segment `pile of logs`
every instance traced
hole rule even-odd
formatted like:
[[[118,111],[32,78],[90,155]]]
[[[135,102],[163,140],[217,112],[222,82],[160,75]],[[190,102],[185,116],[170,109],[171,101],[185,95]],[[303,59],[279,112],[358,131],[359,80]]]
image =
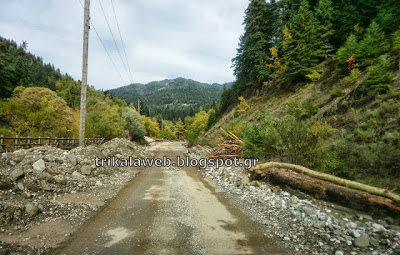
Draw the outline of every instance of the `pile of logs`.
[[[230,138],[229,140],[225,139],[222,137],[218,138],[221,142],[218,146],[209,153],[209,157],[212,158],[220,158],[225,159],[230,158],[237,157],[242,154],[242,145],[244,145],[244,142],[237,137],[237,136],[230,131],[225,131],[225,130],[221,128],[221,129],[226,136]]]

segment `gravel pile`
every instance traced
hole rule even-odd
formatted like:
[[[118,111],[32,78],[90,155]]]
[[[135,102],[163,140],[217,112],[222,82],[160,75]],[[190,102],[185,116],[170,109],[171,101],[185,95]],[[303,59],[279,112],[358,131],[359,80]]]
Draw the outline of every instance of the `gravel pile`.
[[[145,157],[145,147],[136,145],[128,140],[116,138],[101,145],[75,148],[69,151],[47,146],[39,147],[2,154],[0,161],[0,238],[17,234],[27,230],[37,223],[50,222],[63,219],[73,226],[78,226],[86,220],[108,199],[114,197],[117,192],[138,172],[126,167],[96,167],[94,163],[94,157],[104,158],[115,156],[120,158],[135,157]],[[15,247],[10,251],[20,251],[22,246],[0,243],[0,250],[10,246]],[[73,196],[81,197],[79,194],[84,194],[87,201],[80,201]],[[32,247],[27,246],[25,252],[31,251]],[[37,247],[41,252],[47,248]]]
[[[391,217],[379,218],[369,215],[365,212],[355,211],[329,202],[318,200],[301,192],[289,189],[285,190],[279,186],[275,186],[263,181],[251,181],[249,176],[243,168],[223,167],[218,169],[212,168],[205,169],[203,174],[225,190],[227,196],[232,199],[256,221],[264,224],[269,231],[264,234],[270,236],[280,236],[289,250],[298,253],[329,254],[400,254],[400,219]],[[191,157],[196,158],[205,157],[200,150],[192,149]]]

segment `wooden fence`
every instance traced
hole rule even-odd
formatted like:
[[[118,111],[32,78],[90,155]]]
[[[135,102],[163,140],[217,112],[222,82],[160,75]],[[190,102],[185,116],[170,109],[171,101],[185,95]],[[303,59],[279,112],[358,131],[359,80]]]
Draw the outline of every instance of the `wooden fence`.
[[[47,145],[65,149],[71,149],[79,145],[79,138],[68,138],[46,137],[4,137],[2,134],[0,137],[0,152],[6,152],[13,151],[19,149],[25,149],[39,146],[43,146]],[[96,144],[98,145],[104,142],[104,138],[85,138],[85,145],[91,145]]]

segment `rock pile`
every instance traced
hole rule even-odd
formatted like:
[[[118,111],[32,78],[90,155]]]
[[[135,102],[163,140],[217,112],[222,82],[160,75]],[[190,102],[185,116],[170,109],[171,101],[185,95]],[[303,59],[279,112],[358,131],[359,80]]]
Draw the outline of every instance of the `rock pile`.
[[[204,175],[225,189],[227,196],[234,200],[256,221],[263,223],[269,231],[265,234],[272,236],[277,235],[285,244],[289,250],[299,253],[328,254],[400,254],[400,219],[395,219],[390,217],[382,218],[373,217],[364,212],[355,211],[330,203],[316,199],[297,191],[291,190],[287,191],[263,181],[252,181],[243,168],[223,167],[218,169],[210,168],[204,170]],[[199,150],[192,150],[191,157],[197,158],[201,157]]]
[[[35,222],[53,221],[60,218],[69,221],[72,225],[81,224],[94,211],[101,205],[68,202],[59,202],[58,199],[69,194],[87,193],[93,195],[101,195],[101,199],[108,199],[114,196],[118,191],[136,172],[130,168],[96,167],[94,157],[105,158],[112,156],[123,158],[131,157],[145,157],[145,147],[137,145],[125,139],[116,138],[101,145],[74,148],[70,151],[48,146],[39,147],[2,154],[0,161],[0,240],[2,235],[11,235],[28,229]]]

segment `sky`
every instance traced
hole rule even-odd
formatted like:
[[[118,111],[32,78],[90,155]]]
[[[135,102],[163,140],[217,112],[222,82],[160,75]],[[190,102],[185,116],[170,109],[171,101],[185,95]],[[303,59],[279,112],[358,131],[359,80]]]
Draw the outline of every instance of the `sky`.
[[[98,89],[111,89],[134,83],[146,83],[153,81],[183,77],[207,83],[222,83],[234,81],[231,59],[236,55],[239,37],[243,32],[244,12],[250,0],[90,0],[90,15],[92,24],[89,36],[89,56],[88,83]],[[43,58],[44,62],[51,63],[63,73],[67,73],[77,80],[81,80],[82,64],[83,20],[83,8],[79,0],[0,0],[0,36],[16,41],[19,45],[23,41],[28,42],[28,51]],[[113,9],[113,3],[127,58],[126,62]],[[111,57],[111,61],[92,27],[94,26]],[[101,5],[108,20],[112,33],[109,29],[102,10]],[[116,48],[112,35],[113,33],[117,46]]]

